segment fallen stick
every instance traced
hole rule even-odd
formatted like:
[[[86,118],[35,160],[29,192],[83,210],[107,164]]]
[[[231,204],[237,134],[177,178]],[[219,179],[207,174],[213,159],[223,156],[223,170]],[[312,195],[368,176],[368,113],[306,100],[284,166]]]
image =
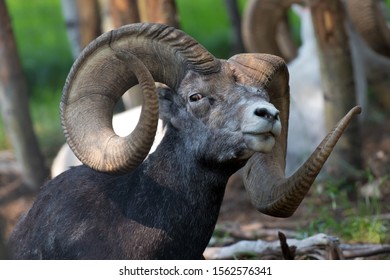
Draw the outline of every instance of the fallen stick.
[[[205,250],[204,255],[205,259],[230,259],[239,258],[248,255],[255,255],[259,258],[276,259],[283,259],[283,253],[281,247],[281,242],[280,240],[271,242],[261,240],[251,241],[243,240],[229,246],[221,247],[210,247]],[[295,259],[301,259],[305,258],[314,259],[342,259],[344,258],[339,247],[339,242],[337,238],[325,235],[326,234],[318,234],[301,240],[295,239],[286,239],[282,244],[288,244],[289,249],[290,248],[294,247],[294,253]]]
[[[208,247],[203,254],[206,259],[232,259],[253,257],[257,259],[331,259],[351,259],[375,257],[384,254],[390,255],[390,244],[340,244],[337,238],[322,233],[301,240],[295,239],[287,239],[283,233],[279,232],[279,240],[269,242],[261,240],[243,240],[231,245],[222,247]]]
[[[343,252],[344,257],[347,259],[366,258],[383,254],[390,254],[390,245],[386,244],[382,245],[382,244],[342,244],[341,243],[340,248]]]

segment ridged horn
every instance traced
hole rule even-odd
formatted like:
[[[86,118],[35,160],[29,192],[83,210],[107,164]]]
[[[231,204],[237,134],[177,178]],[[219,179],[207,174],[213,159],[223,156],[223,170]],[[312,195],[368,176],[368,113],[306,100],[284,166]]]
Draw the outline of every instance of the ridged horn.
[[[287,138],[289,110],[289,98],[288,71],[286,66],[282,59],[274,56],[262,54],[248,54],[244,55],[238,55],[229,59],[239,83],[243,83],[258,87],[264,87],[267,91],[271,102],[280,112],[280,118],[282,125],[282,132],[280,136],[277,140],[271,153],[255,153],[248,161],[243,170],[243,178],[244,184],[254,206],[261,212],[272,216],[281,217],[288,217],[292,215],[303,199],[332,151],[333,148],[352,119],[354,115],[361,112],[361,107],[354,107],[325,138],[309,158],[293,175],[288,178],[285,177],[285,161],[287,145]]]
[[[297,46],[293,41],[292,36],[289,31],[287,16],[287,12],[291,5],[295,3],[301,4],[303,0],[252,0],[247,3],[244,12],[242,22],[242,31],[243,41],[246,51],[252,53],[267,53],[277,55],[282,57],[288,62],[297,56]]]
[[[277,56],[266,54],[241,54],[234,56],[228,60],[239,83],[265,89],[269,95],[270,101],[280,112],[279,118],[280,118],[282,129],[281,134],[276,140],[276,142],[272,152],[266,155],[273,159],[272,165],[277,166],[282,170],[284,175],[288,131],[289,107],[290,101],[288,79],[289,81],[289,75],[287,67],[283,59]]]
[[[390,57],[390,29],[388,25],[380,4],[383,1],[375,0],[348,0],[346,3],[346,7],[351,21],[358,32],[369,46],[376,52],[385,56]]]
[[[191,70],[206,74],[220,71],[220,61],[216,59],[206,49],[185,33],[172,27],[159,24],[142,23],[128,25],[101,35],[86,48],[75,62],[66,80],[60,105],[62,126],[69,145],[80,161],[98,171],[113,173],[127,173],[140,164],[147,155],[153,142],[158,119],[158,99],[155,91],[154,82],[161,82],[176,91],[187,71]],[[139,123],[134,131],[128,137],[118,137],[112,129],[112,116],[114,106],[125,91],[140,82],[144,97],[143,107]]]
[[[302,166],[292,175],[288,178],[284,178],[284,171],[278,166],[274,164],[274,158],[261,154],[256,154],[250,159],[245,167],[244,174],[244,183],[254,206],[262,213],[278,217],[288,217],[293,214],[309,190],[325,162],[331,153],[341,135],[351,121],[353,116],[361,112],[361,108],[357,106],[351,109],[347,114],[324,139],[317,148]]]

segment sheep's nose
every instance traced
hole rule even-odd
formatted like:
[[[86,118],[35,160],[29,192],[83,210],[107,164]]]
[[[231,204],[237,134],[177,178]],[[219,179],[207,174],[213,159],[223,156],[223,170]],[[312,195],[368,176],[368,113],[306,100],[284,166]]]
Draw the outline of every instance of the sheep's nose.
[[[266,108],[262,107],[264,108],[256,108],[254,114],[257,116],[272,122],[278,120],[279,118],[279,111],[275,108]]]

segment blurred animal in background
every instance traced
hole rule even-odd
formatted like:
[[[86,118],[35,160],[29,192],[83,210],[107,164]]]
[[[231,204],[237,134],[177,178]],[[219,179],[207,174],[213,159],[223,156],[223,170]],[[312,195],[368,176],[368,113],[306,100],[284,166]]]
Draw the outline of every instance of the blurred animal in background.
[[[361,80],[355,80],[356,83],[367,82],[366,88],[370,91],[369,100],[365,91],[363,96],[357,96],[363,101],[367,100],[367,107],[372,108],[369,114],[375,114],[379,111],[386,112],[390,112],[390,16],[390,11],[383,0],[345,0],[345,5],[348,17],[347,27],[349,32],[354,59],[355,66],[364,75]],[[365,110],[367,115],[368,110]]]
[[[253,52],[267,52],[282,55],[288,63],[290,78],[289,82],[291,95],[288,145],[286,160],[286,174],[290,174],[302,165],[305,159],[320,142],[326,133],[324,117],[324,107],[323,92],[321,88],[320,66],[311,14],[309,9],[295,3],[301,3],[302,1],[283,0],[269,1],[252,0],[248,3],[243,19],[243,40],[247,50]],[[301,45],[298,49],[293,41],[287,16],[290,9],[299,17],[301,25],[300,30]],[[283,50],[296,49],[293,54]],[[260,18],[260,14],[267,15]]]
[[[301,22],[301,37],[302,45],[299,47],[297,56],[288,63],[288,67],[290,75],[290,91],[291,97],[289,127],[288,148],[286,159],[286,174],[290,174],[302,165],[305,159],[320,142],[326,134],[324,115],[324,103],[323,92],[321,88],[320,66],[311,14],[309,9],[294,5],[293,10],[299,15]]]
[[[320,63],[317,48],[316,37],[309,8],[305,6],[305,1],[299,0],[250,0],[244,12],[242,24],[243,42],[248,52],[265,52],[280,55],[287,61],[290,75],[290,84],[291,100],[287,159],[286,166],[286,173],[289,174],[298,168],[311,151],[319,142],[325,134],[324,94],[321,85]],[[386,20],[386,9],[382,0],[346,0],[345,5],[347,13],[346,24],[350,42],[357,100],[366,113],[362,115],[361,119],[365,117],[368,111],[368,87],[379,106],[390,108],[390,60],[384,56],[389,56],[390,44],[390,30]],[[301,25],[300,36],[302,43],[298,50],[292,38],[287,15],[290,10],[299,16]]]

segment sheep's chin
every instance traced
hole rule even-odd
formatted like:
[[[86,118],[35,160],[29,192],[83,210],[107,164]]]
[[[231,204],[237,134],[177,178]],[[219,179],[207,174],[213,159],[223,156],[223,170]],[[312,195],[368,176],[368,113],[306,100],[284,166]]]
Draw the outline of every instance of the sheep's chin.
[[[270,152],[273,148],[275,144],[275,138],[272,134],[268,133],[266,134],[244,134],[244,140],[248,148],[249,149],[256,152],[266,153]]]

